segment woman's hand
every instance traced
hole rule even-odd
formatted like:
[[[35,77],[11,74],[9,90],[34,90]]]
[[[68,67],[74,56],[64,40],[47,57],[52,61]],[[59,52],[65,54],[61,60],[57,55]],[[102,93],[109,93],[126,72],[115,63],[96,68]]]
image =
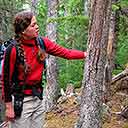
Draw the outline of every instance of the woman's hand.
[[[7,120],[12,121],[13,121],[15,116],[14,112],[14,108],[13,107],[12,102],[7,102],[9,103],[5,103],[6,107],[5,116]]]
[[[84,56],[86,59],[87,55],[87,52],[84,52]]]

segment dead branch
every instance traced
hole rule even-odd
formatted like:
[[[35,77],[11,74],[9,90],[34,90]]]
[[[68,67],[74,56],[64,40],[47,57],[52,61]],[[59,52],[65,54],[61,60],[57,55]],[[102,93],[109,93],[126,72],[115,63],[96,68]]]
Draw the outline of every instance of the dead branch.
[[[113,84],[123,78],[127,76],[128,76],[128,68],[125,69],[125,70],[112,78],[112,80],[111,84]]]

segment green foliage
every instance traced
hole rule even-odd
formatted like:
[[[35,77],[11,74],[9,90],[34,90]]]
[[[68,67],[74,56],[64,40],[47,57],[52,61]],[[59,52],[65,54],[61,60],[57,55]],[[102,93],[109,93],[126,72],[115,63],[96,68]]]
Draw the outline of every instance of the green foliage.
[[[117,39],[118,37],[117,47],[116,62],[114,63],[118,63],[116,64],[120,65],[117,70],[114,70],[115,75],[116,74],[122,71],[125,67],[125,66],[128,62],[128,17],[125,16],[120,13],[119,18],[120,16],[118,23],[119,27],[118,25],[119,28],[118,35]],[[117,3],[112,5],[112,9],[115,11],[119,10],[121,7],[121,9],[126,8],[128,7],[128,1],[126,0],[122,0],[118,2]]]
[[[88,17],[87,17],[83,15],[84,11],[84,1],[82,0],[73,0],[67,1],[69,0],[65,0],[60,2],[58,6],[58,17],[56,18],[49,18],[47,21],[47,23],[52,22],[56,22],[57,24],[57,38],[58,36],[57,42],[61,45],[70,49],[76,49],[80,50],[85,51],[86,47],[87,37],[88,21],[89,21]],[[75,60],[71,61],[62,59],[58,59],[59,67],[59,85],[64,88],[66,88],[67,83],[72,83],[77,87],[81,85],[81,83],[83,72],[83,68],[84,61],[82,60]]]
[[[113,70],[112,75],[113,73],[113,77],[114,76],[122,72],[122,70],[124,69],[121,68]]]
[[[68,10],[68,14],[73,15],[80,15],[84,14],[84,0],[66,0],[64,1],[68,4],[66,4],[66,9]]]
[[[0,31],[2,32],[1,35],[1,39],[5,41],[8,40],[8,39],[13,37],[14,35],[13,27],[12,22],[13,24],[13,19],[15,15],[18,11],[23,9],[23,4],[27,3],[24,1],[26,0],[8,0],[10,1],[6,0],[0,0],[0,8],[1,16],[0,14],[1,23],[0,21],[1,26]]]
[[[126,63],[127,65],[128,61],[128,18],[124,16],[122,16],[120,17],[119,26],[119,34],[118,39],[117,52],[116,59],[117,63],[123,66],[124,68]]]
[[[128,1],[126,0],[121,0],[119,3],[120,6],[123,7],[128,7]]]
[[[68,16],[64,17],[58,17],[60,18],[56,19],[58,24],[58,38],[57,42],[61,45],[66,47],[70,49],[76,49],[80,50],[85,51],[86,47],[87,38],[87,34],[88,18],[84,16]],[[67,83],[71,83],[75,85],[75,87],[77,87],[81,85],[81,83],[83,72],[83,61],[77,60],[75,61],[59,59],[59,85],[64,88],[66,88]]]
[[[45,0],[41,0],[37,8],[38,10],[37,20],[39,24],[38,24],[40,28],[40,33],[41,35],[45,35],[46,33],[46,28],[47,14],[47,8],[46,1]]]
[[[119,27],[117,44],[116,57],[115,63],[119,65],[113,72],[114,75],[115,73],[115,75],[119,73],[123,70],[125,69],[126,65],[127,63],[128,65],[128,17],[124,16],[126,15],[121,15],[121,12],[119,16],[120,17],[118,21],[118,26],[119,24],[118,28]],[[128,1],[126,0],[121,0],[120,2],[116,3],[115,8],[116,8],[115,11],[118,10],[118,7],[123,8],[121,9],[128,7]]]
[[[71,49],[76,49],[80,50],[85,51],[86,47],[87,37],[87,27],[84,21],[86,21],[85,19],[83,20],[78,19],[74,20],[66,20],[58,25],[58,40],[59,44]],[[59,65],[61,65],[59,69],[60,69],[59,76],[59,83],[61,87],[65,88],[67,84],[68,83],[72,83],[77,87],[81,85],[82,76],[83,74],[83,68],[82,68],[84,63],[83,62],[83,61],[78,60],[74,61],[64,60],[60,59],[59,61]]]
[[[112,10],[115,11],[119,10],[119,6],[118,6],[115,4],[112,5]]]
[[[23,5],[26,4],[30,4],[25,0],[17,0],[15,1],[15,5],[17,12],[18,12],[22,10],[23,10]]]
[[[61,45],[71,49],[78,49],[84,51],[85,51],[86,48],[88,23],[89,19],[83,15],[84,13],[84,0],[60,0],[58,6],[58,17],[56,18],[48,18],[47,20],[47,8],[46,4],[44,0],[41,0],[39,5],[38,8],[39,9],[38,14],[37,20],[38,20],[40,28],[41,28],[41,34],[42,32],[45,36],[45,28],[46,24],[52,22],[56,22],[57,24],[57,42]],[[66,87],[67,83],[72,83],[76,86],[80,86],[80,84],[82,79],[83,71],[83,67],[84,61],[80,60],[70,61],[62,59],[59,59],[59,84],[64,88]],[[115,64],[116,63],[117,63],[123,67],[128,63],[128,55],[127,57],[128,49],[128,18],[120,15],[118,41],[116,60]],[[113,11],[117,11],[121,8],[126,7],[128,6],[128,1],[126,0],[121,0],[121,1],[114,4],[112,6]],[[117,69],[119,70],[114,70],[113,74],[116,74],[122,71],[122,68]]]
[[[59,70],[60,68],[59,73],[59,85],[63,88],[65,89],[67,84],[69,83],[73,83],[72,84],[76,86],[74,87],[80,87],[81,85],[81,81],[83,77],[83,67],[84,61],[82,60],[77,61],[79,60],[71,60],[73,61],[69,60],[59,59]]]
[[[112,4],[112,10],[115,11],[119,10],[121,8],[128,7],[128,1],[126,0],[122,0],[120,1],[119,1],[115,3]]]
[[[70,22],[74,22],[76,20],[80,23],[84,24],[83,23],[87,26],[88,26],[89,18],[86,16],[80,15],[76,15],[78,16],[66,16],[54,18],[48,18],[47,23],[54,22],[58,22],[58,23],[70,21]]]
[[[63,0],[62,2],[61,0],[58,6],[59,10],[58,8],[58,16],[62,16],[67,15],[71,16],[78,15],[83,15],[84,13],[84,0]]]

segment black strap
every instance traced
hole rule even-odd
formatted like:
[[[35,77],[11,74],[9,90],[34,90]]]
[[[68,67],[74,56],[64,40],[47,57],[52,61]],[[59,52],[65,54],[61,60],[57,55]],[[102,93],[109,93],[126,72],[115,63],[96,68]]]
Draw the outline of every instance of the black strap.
[[[16,93],[21,93],[22,94],[24,89],[25,81],[25,72],[24,70],[23,73],[24,71],[24,76],[23,80],[18,80],[17,76],[18,77],[19,76],[18,73],[17,67],[18,68],[17,66],[22,65],[24,68],[25,71],[25,67],[24,52],[23,48],[22,50],[20,43],[19,45],[16,40],[13,40],[13,43],[16,49],[16,57],[15,66],[14,70],[15,70],[12,76],[13,86],[13,94]],[[19,87],[19,83],[22,83],[24,85],[20,85]]]
[[[46,58],[43,62],[44,65],[44,69],[42,73],[42,86],[45,87],[46,85],[46,80],[47,82],[46,75],[47,74],[46,70],[47,72],[46,67],[47,69]],[[39,36],[38,38],[37,36],[37,41],[40,46],[42,49],[42,50],[46,51],[46,48],[43,38]]]
[[[0,61],[3,59],[4,55],[4,53],[6,49],[9,45],[10,44],[12,43],[12,39],[8,39],[10,40],[4,42],[0,44]]]
[[[46,47],[44,41],[42,37],[38,36],[37,39],[37,41],[42,49],[42,50],[46,50]]]
[[[12,49],[15,45],[15,42],[11,42],[9,46],[7,48],[5,52],[4,68],[4,80],[3,78],[4,82],[4,86],[5,92],[4,90],[5,96],[6,98],[7,96],[7,99],[11,100],[12,88],[12,86],[10,82],[10,56]],[[16,61],[15,64],[16,66]],[[16,55],[17,57],[17,54]]]
[[[39,46],[40,44],[41,49],[45,51],[46,51],[46,47],[44,41],[42,37],[38,36],[37,38],[37,42]],[[44,69],[46,69],[46,59],[43,61],[44,65]]]
[[[5,97],[8,97],[6,98],[11,100],[11,94],[14,94],[14,92],[17,93],[22,93],[24,87],[23,86],[19,86],[18,83],[22,81],[18,81],[18,73],[17,66],[20,64],[24,66],[24,58],[23,51],[20,47],[16,40],[11,40],[11,42],[9,46],[7,48],[5,52],[4,68],[4,79]],[[10,78],[10,58],[11,52],[13,47],[15,47],[16,51],[16,58],[15,62],[14,69],[15,70],[12,75],[12,78]],[[24,83],[24,79],[23,82],[21,83]]]

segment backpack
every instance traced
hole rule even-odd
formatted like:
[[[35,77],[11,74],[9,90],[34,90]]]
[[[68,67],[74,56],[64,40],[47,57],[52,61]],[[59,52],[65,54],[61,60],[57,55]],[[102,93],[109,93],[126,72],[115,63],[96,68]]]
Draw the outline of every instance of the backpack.
[[[10,45],[13,39],[10,39],[0,44],[0,78],[2,74],[2,69],[3,63],[4,53],[7,48],[9,45],[9,43]]]
[[[4,51],[5,53],[5,59],[4,64],[5,68],[6,72],[5,70],[6,73],[3,74],[5,75],[4,78],[5,80],[3,81],[8,82],[7,84],[5,85],[9,85],[9,83],[8,78],[9,80],[9,65],[10,57],[9,57],[12,47],[15,46],[16,50],[16,58],[15,66],[16,68],[16,64],[20,61],[20,62],[23,66],[25,64],[24,61],[24,57],[21,50],[19,48],[16,44],[17,44],[16,41],[17,40],[12,39],[6,44],[5,42],[6,46],[5,48],[4,46],[4,50],[2,50],[1,58],[0,63],[1,61],[1,68],[3,65],[3,61],[2,63],[3,59]],[[42,84],[41,82],[42,87],[45,87],[46,83],[46,58],[43,62],[44,66],[44,71],[42,73]],[[45,51],[46,48],[43,40],[41,37],[37,37],[37,43],[40,47],[41,49]],[[16,88],[17,89],[18,89],[17,78],[17,71],[15,71],[12,78],[13,83]],[[2,94],[3,96],[5,95],[3,94]],[[21,59],[16,59],[19,58]],[[16,69],[15,67],[14,69]]]

